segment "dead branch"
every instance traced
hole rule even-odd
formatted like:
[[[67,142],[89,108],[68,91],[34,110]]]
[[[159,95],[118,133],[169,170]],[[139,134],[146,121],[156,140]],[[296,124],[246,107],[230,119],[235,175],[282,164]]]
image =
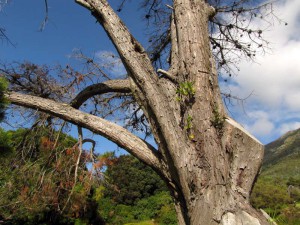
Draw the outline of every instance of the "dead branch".
[[[105,82],[92,85],[87,87],[83,90],[71,101],[70,105],[75,108],[79,108],[87,99],[92,97],[93,96],[103,94],[110,92],[126,93],[130,93],[131,92],[129,80],[111,80]]]

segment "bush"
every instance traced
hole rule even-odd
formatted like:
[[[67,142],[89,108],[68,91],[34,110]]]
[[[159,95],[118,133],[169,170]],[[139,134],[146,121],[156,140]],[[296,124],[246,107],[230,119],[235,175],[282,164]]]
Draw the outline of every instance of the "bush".
[[[292,200],[288,194],[287,190],[285,185],[276,185],[272,182],[265,180],[260,179],[257,183],[256,183],[251,196],[251,204],[256,208],[262,208],[267,209],[265,208],[276,209],[281,209],[285,204],[289,204],[292,203]]]
[[[300,225],[300,208],[294,205],[287,207],[282,210],[281,214],[278,218],[278,224],[281,225]]]
[[[161,225],[170,225],[177,224],[177,219],[175,210],[173,206],[172,200],[168,192],[162,192],[147,198],[145,198],[139,201],[134,205],[115,204],[111,199],[107,198],[102,198],[99,202],[99,211],[103,219],[109,224],[118,225],[132,223],[136,223],[142,221],[149,221],[154,220]]]
[[[176,213],[174,209],[174,207],[170,207],[173,205],[165,205],[160,209],[159,213],[157,221],[158,221],[159,225],[177,225],[177,218]]]

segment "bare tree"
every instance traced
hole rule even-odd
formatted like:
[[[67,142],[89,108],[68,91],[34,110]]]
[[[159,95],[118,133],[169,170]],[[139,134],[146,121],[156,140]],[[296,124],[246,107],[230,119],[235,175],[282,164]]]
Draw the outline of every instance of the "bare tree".
[[[86,74],[76,73],[69,68],[62,70],[72,81],[69,85],[57,83],[49,78],[37,74],[48,74],[33,66],[21,66],[23,73],[5,68],[1,71],[6,74],[12,84],[11,90],[6,96],[12,104],[38,110],[90,130],[112,141],[154,169],[165,181],[173,197],[180,225],[210,225],[220,224],[225,225],[244,224],[261,225],[269,224],[264,216],[250,206],[249,197],[252,187],[261,165],[263,156],[263,145],[228,116],[224,108],[218,82],[218,75],[215,63],[230,72],[230,57],[244,55],[251,58],[255,55],[256,48],[260,49],[267,44],[261,37],[263,29],[252,29],[248,22],[257,18],[264,19],[261,14],[268,9],[272,15],[272,5],[253,6],[250,0],[230,1],[223,2],[216,0],[212,1],[198,0],[175,0],[171,1],[155,0],[144,0],[144,5],[148,11],[145,18],[152,19],[159,24],[158,18],[169,23],[152,37],[150,49],[148,53],[133,36],[111,7],[107,0],[76,0],[74,1],[89,10],[105,30],[116,48],[128,75],[123,79],[110,79],[103,70],[95,65],[93,59],[81,57],[86,63],[88,69]],[[129,130],[109,120],[109,115],[121,108],[129,108],[135,105],[131,119],[133,127],[140,123],[150,128],[158,147],[154,147]],[[87,100],[96,107],[117,98],[122,98],[109,114],[97,114],[96,110],[88,113],[84,109]],[[72,100],[66,96],[69,88],[83,89]],[[78,82],[95,74],[99,74],[95,84]],[[165,55],[169,62],[167,71],[160,68],[159,60],[163,60]],[[117,11],[122,10],[123,0],[121,6]],[[36,82],[40,86],[33,86]]]

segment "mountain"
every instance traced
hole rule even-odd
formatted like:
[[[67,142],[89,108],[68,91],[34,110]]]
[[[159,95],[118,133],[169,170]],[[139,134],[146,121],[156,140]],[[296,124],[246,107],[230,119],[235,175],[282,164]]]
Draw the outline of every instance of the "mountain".
[[[263,166],[266,167],[271,166],[269,165],[274,165],[283,161],[287,160],[296,159],[294,158],[300,159],[300,127],[299,129],[292,131],[290,131],[285,134],[276,140],[270,143],[265,146],[265,152]]]
[[[261,172],[254,186],[250,200],[253,206],[258,209],[262,209],[266,211],[278,225],[300,225],[300,129],[292,131],[285,134],[281,137],[265,146],[265,154]]]

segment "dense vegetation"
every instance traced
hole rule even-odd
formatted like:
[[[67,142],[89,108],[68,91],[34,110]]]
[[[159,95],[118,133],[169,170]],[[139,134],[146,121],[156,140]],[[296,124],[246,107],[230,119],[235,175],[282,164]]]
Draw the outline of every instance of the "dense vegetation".
[[[118,157],[113,153],[107,153],[97,157],[97,163],[93,165],[100,173],[91,174],[86,166],[85,154],[82,154],[78,171],[78,181],[74,183],[74,166],[78,157],[77,140],[62,133],[54,132],[44,127],[37,126],[31,131],[24,129],[13,131],[0,130],[0,220],[6,221],[3,224],[77,224],[140,225],[176,225],[176,215],[171,198],[164,183],[154,171],[130,155],[123,155]],[[300,130],[287,134],[266,146],[266,159],[262,171],[254,188],[251,199],[252,204],[258,209],[263,209],[280,225],[300,225],[300,166],[299,140]],[[280,153],[280,157],[272,157]],[[60,155],[57,159],[54,155]],[[57,144],[54,143],[57,138]]]
[[[86,167],[85,154],[81,154],[80,164],[77,171],[78,181],[74,181],[76,163],[78,156],[77,140],[62,133],[54,132],[48,128],[36,126],[33,130],[21,129],[14,131],[5,131],[0,128],[0,219],[6,224],[60,224],[64,225],[75,224],[104,224],[104,219],[107,224],[123,224],[144,221],[143,223],[168,225],[176,224],[176,217],[171,198],[163,182],[156,173],[133,157],[128,155],[117,157],[111,152],[98,157],[98,161],[93,166],[106,172],[91,174]],[[94,184],[101,180],[101,186]]]
[[[7,102],[5,98],[4,99],[4,94],[7,88],[8,84],[8,83],[4,77],[0,75],[0,121],[4,118],[5,110]],[[0,36],[1,38],[1,33]],[[0,29],[1,31],[1,27]]]
[[[91,193],[92,187],[91,176],[86,168],[83,153],[77,167],[75,167],[79,154],[76,140],[59,132],[54,132],[50,129],[45,127],[36,126],[30,131],[26,129],[19,129],[15,131],[8,131],[0,130],[0,220],[5,220],[4,224],[72,224],[80,218],[83,221],[99,220],[94,209],[96,204],[92,199]]]
[[[295,131],[289,132],[277,140],[267,145],[265,151],[265,158],[262,171],[254,188],[251,201],[255,207],[264,209],[280,225],[300,225],[300,144],[300,129]]]
[[[106,178],[104,183],[96,191],[96,199],[99,204],[99,211],[102,218],[109,224],[120,225],[137,222],[144,221],[144,223],[166,225],[173,225],[177,224],[177,220],[171,197],[168,192],[163,182],[153,170],[146,166],[130,155],[124,155],[117,158],[113,158],[113,163],[108,165],[105,174]]]

